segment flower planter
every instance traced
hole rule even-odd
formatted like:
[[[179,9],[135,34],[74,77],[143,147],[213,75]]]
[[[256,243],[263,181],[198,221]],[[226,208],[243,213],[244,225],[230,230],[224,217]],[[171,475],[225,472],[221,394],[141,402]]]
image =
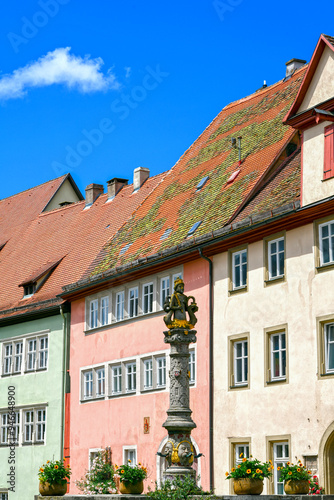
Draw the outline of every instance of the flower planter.
[[[306,479],[294,480],[290,479],[292,480],[285,481],[284,484],[284,490],[287,495],[293,495],[308,494],[310,485],[309,486],[309,481]]]
[[[140,494],[143,492],[144,486],[143,481],[141,481],[134,483],[120,481],[120,483],[119,490],[121,494]]]
[[[262,493],[263,489],[263,482],[261,479],[253,478],[247,478],[249,477],[245,478],[234,479],[233,485],[235,494],[240,495],[258,495]]]
[[[39,485],[39,492],[41,496],[62,496],[66,494],[67,490],[67,481],[60,483],[51,484],[47,482],[40,482]]]

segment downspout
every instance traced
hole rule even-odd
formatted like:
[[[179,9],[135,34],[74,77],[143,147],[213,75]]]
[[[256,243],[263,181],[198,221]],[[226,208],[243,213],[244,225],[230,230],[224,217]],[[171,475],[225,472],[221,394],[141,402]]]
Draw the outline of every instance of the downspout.
[[[213,265],[212,260],[203,254],[201,248],[199,248],[199,253],[201,257],[209,263],[209,450],[210,472],[210,491],[213,492],[214,490],[214,470],[213,427],[213,412],[214,408],[213,389],[214,389],[213,384],[213,338]]]
[[[63,321],[63,333],[64,337],[63,348],[62,373],[62,384],[61,407],[61,420],[60,451],[60,459],[62,459],[64,454],[64,428],[65,412],[64,408],[65,394],[65,368],[67,348],[67,320],[65,314],[64,314],[62,305],[60,305],[60,313],[62,317]]]

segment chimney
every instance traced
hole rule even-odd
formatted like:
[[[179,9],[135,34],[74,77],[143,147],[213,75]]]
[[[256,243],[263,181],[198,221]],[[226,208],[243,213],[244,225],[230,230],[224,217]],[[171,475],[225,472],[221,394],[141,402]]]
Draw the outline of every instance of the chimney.
[[[108,192],[108,200],[106,201],[111,201],[116,195],[123,187],[124,186],[128,184],[128,179],[118,178],[114,178],[108,181],[107,180]]]
[[[147,179],[149,176],[150,170],[147,168],[141,167],[139,167],[134,170],[133,183],[134,191],[138,191],[139,189]]]
[[[99,184],[91,183],[93,184],[88,185],[85,190],[86,196],[86,207],[87,207],[91,206],[98,197],[99,196],[103,193],[103,185]]]
[[[295,71],[306,64],[306,61],[304,60],[294,58],[287,62],[286,63],[286,73],[285,78],[292,76]]]

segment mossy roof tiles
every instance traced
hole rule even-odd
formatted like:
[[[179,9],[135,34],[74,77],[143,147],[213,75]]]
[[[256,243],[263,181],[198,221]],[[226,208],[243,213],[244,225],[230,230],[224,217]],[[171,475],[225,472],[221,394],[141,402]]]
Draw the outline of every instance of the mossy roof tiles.
[[[142,205],[138,207],[131,218],[106,245],[89,268],[85,276],[94,275],[131,262],[137,259],[161,252],[184,241],[192,225],[201,220],[201,224],[192,237],[196,238],[219,229],[228,224],[239,207],[244,203],[273,164],[291,138],[294,132],[289,126],[283,125],[282,121],[295,98],[307,67],[302,67],[288,80],[279,82],[225,107],[167,174],[163,181],[151,193]],[[238,166],[238,150],[231,148],[231,139],[242,135],[242,165]],[[202,189],[196,193],[196,186],[205,175],[210,177]],[[241,172],[232,183],[226,184],[229,177],[239,167]],[[166,240],[160,238],[168,228],[174,229]],[[130,242],[132,246],[121,256],[120,249]]]

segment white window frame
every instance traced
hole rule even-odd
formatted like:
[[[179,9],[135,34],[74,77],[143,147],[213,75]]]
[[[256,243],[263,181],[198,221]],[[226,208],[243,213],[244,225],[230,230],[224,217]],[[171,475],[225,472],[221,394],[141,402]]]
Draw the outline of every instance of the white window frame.
[[[135,360],[130,362],[126,362],[125,365],[125,392],[128,393],[136,393],[137,383],[137,369]]]
[[[93,385],[93,369],[83,372],[83,398],[84,400],[93,399],[94,388]]]
[[[234,464],[235,467],[240,464],[241,464],[244,457],[249,459],[250,455],[249,453],[250,451],[250,444],[248,443],[235,443],[234,446],[235,461]],[[242,456],[239,455],[243,454],[242,455]]]
[[[156,369],[156,388],[165,388],[166,386],[166,357],[167,356],[163,355],[161,356],[157,356],[155,357]]]
[[[36,413],[35,432],[35,441],[41,443],[45,442],[46,422],[46,409],[44,408],[42,409],[36,409]],[[38,437],[42,434],[42,438]]]
[[[117,322],[120,321],[124,320],[124,316],[125,310],[124,306],[125,302],[125,291],[123,290],[116,293],[116,307],[115,305],[116,320]]]
[[[107,392],[107,386],[106,369],[105,365],[100,365],[89,368],[82,369],[81,374],[81,402],[92,400],[101,399],[105,399]],[[100,389],[101,384],[103,388],[103,393]],[[99,376],[103,373],[103,377]]]
[[[162,277],[160,281],[160,304],[162,308],[163,308],[166,298],[171,295],[170,290],[170,276],[164,276],[166,277]]]
[[[48,366],[49,342],[49,334],[45,331],[44,333],[15,338],[1,342],[2,356],[2,371],[1,376],[21,375],[25,373],[29,373],[47,370]]]
[[[142,310],[143,314],[148,314],[154,312],[154,285],[153,281],[148,283],[144,283],[142,287]],[[146,301],[147,299],[147,303],[146,305]]]
[[[334,263],[334,219],[325,223],[319,224],[319,246],[320,262],[320,266],[330,265]],[[328,254],[329,258],[326,262],[324,259],[324,240],[328,240]],[[328,228],[328,236],[322,237],[322,231],[325,226],[329,227]]]
[[[285,330],[284,331],[271,333],[270,338],[270,365],[271,381],[282,380],[286,380],[287,370],[287,339]],[[274,375],[275,361],[275,354],[278,353],[279,369],[279,375]],[[274,339],[278,336],[278,345],[279,343],[278,349],[274,349]],[[284,361],[284,353],[285,355],[285,364]],[[283,344],[283,337],[284,339],[284,347]]]
[[[100,367],[95,370],[96,378],[96,397],[104,397],[106,393],[106,380],[105,367],[103,366],[104,367]]]
[[[244,247],[244,249],[237,251],[232,252],[231,256],[232,268],[232,290],[238,290],[243,289],[247,287],[248,262],[248,251]],[[237,284],[237,274],[239,274],[239,284]],[[244,254],[246,256],[246,260],[247,261],[243,262],[243,258]],[[236,258],[239,258],[240,262],[236,263]],[[245,277],[243,276],[245,271]]]
[[[131,287],[128,292],[128,314],[129,318],[134,318],[138,316],[139,310],[139,295],[138,286],[134,286],[136,287]]]
[[[123,375],[122,364],[120,363],[111,366],[111,393],[113,396],[122,394],[122,389]]]
[[[89,325],[90,329],[94,329],[98,327],[98,299],[94,299],[90,301],[89,306]]]
[[[189,362],[188,366],[189,376],[189,384],[195,384],[196,380],[196,353],[195,349],[190,349],[189,352]]]
[[[133,466],[137,465],[137,446],[135,445],[133,446],[123,446],[123,463],[126,464],[130,465],[131,467],[135,467]],[[129,464],[128,461],[131,460],[131,461]]]
[[[104,326],[109,324],[109,296],[102,296],[100,300],[100,326]]]
[[[325,358],[325,373],[328,374],[333,374],[334,372],[334,365],[333,367],[329,367],[330,354],[334,353],[334,328],[334,323],[326,323],[324,326],[324,336]],[[332,335],[333,339],[329,339]]]
[[[153,388],[153,358],[143,359],[143,372],[144,386],[144,390],[154,389]]]
[[[25,407],[17,408],[11,417],[8,411],[0,411],[0,442],[1,446],[8,446],[8,442],[12,443],[15,442],[15,446],[30,445],[45,445],[46,443],[47,410],[46,406],[38,406],[34,407]]]
[[[277,469],[277,467],[281,467],[286,465],[289,460],[289,441],[284,441],[280,442],[272,442],[273,448],[273,461],[274,471],[273,476],[274,490],[274,494],[278,494],[283,495],[285,494],[284,489],[284,482],[279,481],[280,477],[280,473]],[[278,453],[278,449],[281,445],[283,453],[280,456]]]
[[[248,339],[241,339],[233,341],[233,366],[234,382],[234,386],[243,386],[248,385]],[[241,380],[238,380],[238,362],[242,363],[241,364]],[[240,356],[237,355],[237,349],[238,345],[241,345],[241,351],[242,351]],[[245,345],[246,347],[247,353],[245,353]]]
[[[268,261],[268,270],[269,280],[272,280],[280,278],[284,276],[285,258],[285,237],[280,237],[275,239],[267,241]],[[283,263],[281,269],[281,262],[280,258],[283,254]],[[283,243],[283,249],[280,248],[282,241]]]

